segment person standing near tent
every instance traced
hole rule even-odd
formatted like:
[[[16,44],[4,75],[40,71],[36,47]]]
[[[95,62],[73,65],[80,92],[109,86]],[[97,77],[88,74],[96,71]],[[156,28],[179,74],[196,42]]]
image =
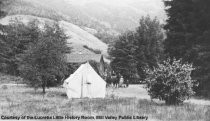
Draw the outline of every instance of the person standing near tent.
[[[118,88],[119,80],[118,76],[116,75],[118,74],[113,73],[113,76],[112,74],[111,78],[113,82],[114,87],[117,88]]]
[[[123,76],[121,76],[119,82],[119,87],[122,87],[124,82],[124,80]]]
[[[125,80],[125,84],[127,88],[129,85],[129,80],[127,80],[129,79]]]

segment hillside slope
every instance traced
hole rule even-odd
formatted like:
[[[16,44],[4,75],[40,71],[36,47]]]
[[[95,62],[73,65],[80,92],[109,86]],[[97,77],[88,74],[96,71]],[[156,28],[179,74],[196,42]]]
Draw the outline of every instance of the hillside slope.
[[[104,51],[108,48],[106,44],[102,43],[105,42],[109,44],[111,39],[116,38],[119,34],[128,30],[129,29],[134,29],[139,25],[139,20],[142,16],[149,15],[153,17],[157,16],[158,19],[163,22],[166,17],[164,10],[164,6],[162,0],[1,0],[4,1],[4,7],[3,9],[7,12],[9,16],[20,15],[25,15],[30,16],[39,17],[43,19],[48,19],[58,21],[63,27],[68,35],[72,37],[72,39],[68,41],[74,43],[72,44],[86,45],[94,49],[98,49]],[[101,42],[101,41],[95,37],[99,38],[104,42]]]
[[[109,28],[108,28],[95,19],[86,14],[85,12],[81,10],[76,6],[69,4],[63,0],[52,0],[54,1],[48,0],[3,0],[4,2],[4,10],[7,11],[8,15],[31,15],[39,17],[46,18],[59,21],[63,20],[74,24],[80,27],[86,27],[94,29],[98,31],[99,32],[100,31],[104,32],[105,31],[114,31]]]
[[[103,54],[106,54],[108,46],[100,40],[98,39],[94,36],[86,31],[85,31],[79,27],[71,23],[61,20],[63,21],[59,21],[59,23],[60,27],[64,29],[64,31],[70,38],[68,39],[68,43],[71,43],[71,46],[78,45],[82,46],[85,45],[93,49],[100,50],[101,50]],[[24,15],[10,15],[12,16],[7,16],[4,18],[0,20],[0,23],[6,25],[8,25],[10,21],[10,20],[14,20],[15,18],[25,23],[25,24],[29,22],[31,20],[36,19],[40,21],[42,23],[46,22],[48,23],[53,22],[53,20],[45,18],[37,17],[38,16]]]
[[[128,29],[134,29],[138,24],[139,20],[142,16],[149,15],[153,17],[157,16],[157,17],[162,23],[166,17],[164,10],[164,5],[162,0],[4,0],[6,4],[5,10],[8,11],[9,15],[20,14],[28,15],[32,15],[54,19],[64,20],[79,26],[83,26],[95,29],[98,31],[114,31],[113,33],[114,35],[115,31],[120,32],[126,31]]]

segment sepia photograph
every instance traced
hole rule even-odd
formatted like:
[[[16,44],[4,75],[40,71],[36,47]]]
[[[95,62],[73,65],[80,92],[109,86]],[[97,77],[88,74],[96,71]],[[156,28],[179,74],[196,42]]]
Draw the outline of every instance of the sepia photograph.
[[[0,120],[5,121],[80,121],[210,121],[210,0],[0,0]]]

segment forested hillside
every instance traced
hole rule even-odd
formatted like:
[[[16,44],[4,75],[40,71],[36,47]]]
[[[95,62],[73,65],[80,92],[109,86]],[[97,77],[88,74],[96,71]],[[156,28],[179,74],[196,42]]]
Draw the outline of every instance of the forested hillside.
[[[149,14],[153,17],[158,16],[158,19],[163,23],[166,17],[163,8],[163,3],[159,0],[153,0],[149,2],[144,0],[135,0],[131,2],[126,0],[119,1],[117,0],[112,1],[90,0],[83,2],[83,0],[52,0],[54,1],[48,0],[8,0],[3,0],[5,4],[4,8],[8,13],[8,15],[13,15],[17,14],[30,15],[57,20],[64,20],[74,24],[83,28],[87,27],[93,29],[97,31],[94,35],[103,40],[104,42],[109,43],[109,40],[115,38],[119,33],[124,32],[130,29],[135,29],[138,23],[140,17]],[[152,8],[148,9],[150,5]],[[114,4],[119,3],[120,4]]]

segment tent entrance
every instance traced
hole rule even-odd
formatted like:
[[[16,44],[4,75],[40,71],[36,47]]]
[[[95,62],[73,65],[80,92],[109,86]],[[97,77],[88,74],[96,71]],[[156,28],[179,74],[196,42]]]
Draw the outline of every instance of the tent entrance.
[[[104,98],[106,93],[106,83],[89,64],[90,63],[85,63],[87,64],[82,64],[70,77],[65,80],[63,85],[66,90],[66,91],[68,98],[82,98],[86,97],[91,98]]]

